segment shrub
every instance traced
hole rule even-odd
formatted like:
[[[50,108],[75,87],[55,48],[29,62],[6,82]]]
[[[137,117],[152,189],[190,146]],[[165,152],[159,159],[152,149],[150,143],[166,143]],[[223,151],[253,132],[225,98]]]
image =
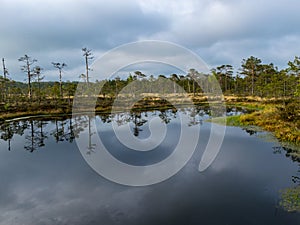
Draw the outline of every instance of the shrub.
[[[277,111],[280,117],[283,121],[292,122],[297,123],[295,124],[299,129],[300,117],[300,101],[298,100],[293,100],[291,101],[285,102],[283,106],[281,106],[277,107]]]

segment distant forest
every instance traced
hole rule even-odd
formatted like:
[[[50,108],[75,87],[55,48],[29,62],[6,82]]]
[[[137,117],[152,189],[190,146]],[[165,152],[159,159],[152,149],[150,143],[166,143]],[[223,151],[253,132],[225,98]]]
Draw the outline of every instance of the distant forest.
[[[247,96],[256,96],[270,98],[288,98],[300,96],[300,57],[295,57],[293,61],[288,62],[285,69],[280,70],[273,64],[263,64],[261,59],[252,56],[242,60],[240,68],[235,73],[232,65],[221,65],[212,69],[210,74],[202,74],[202,77],[206,77],[208,82],[212,74],[217,79],[224,95]],[[62,63],[52,62],[52,64],[57,70],[57,81],[44,82],[43,69],[37,65],[37,60],[32,58],[28,54],[18,59],[21,65],[21,69],[24,73],[25,82],[19,82],[14,80],[12,74],[9,75],[9,68],[6,68],[5,59],[2,59],[3,73],[0,77],[0,86],[2,90],[0,96],[1,112],[11,105],[22,102],[42,102],[46,100],[52,99],[65,101],[71,104],[72,98],[77,88],[78,82],[62,82],[62,71],[66,64]],[[91,82],[89,78],[89,72],[91,69],[89,63],[93,58],[91,50],[84,48],[82,49],[86,69],[86,73],[80,75],[81,81],[87,84],[90,89],[99,90],[102,97],[114,98],[120,91],[131,82],[136,81],[140,83],[139,86],[143,92],[143,87],[155,83],[159,86],[159,80],[163,79],[167,79],[179,85],[188,93],[195,95],[204,93],[199,82],[195,82],[198,72],[191,68],[188,73],[183,75],[177,74],[153,76],[153,75],[144,74],[140,71],[136,71],[124,78],[116,77],[114,79]],[[174,85],[171,92],[176,93],[178,91]],[[99,87],[102,87],[100,92]]]

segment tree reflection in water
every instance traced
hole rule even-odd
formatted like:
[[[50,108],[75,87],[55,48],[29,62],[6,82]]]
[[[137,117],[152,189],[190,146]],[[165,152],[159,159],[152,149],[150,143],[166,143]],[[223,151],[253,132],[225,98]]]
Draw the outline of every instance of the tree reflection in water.
[[[45,139],[47,139],[47,132],[44,131],[43,128],[44,125],[47,125],[47,123],[41,120],[40,121],[36,121],[30,120],[28,124],[29,130],[25,136],[26,141],[25,142],[24,148],[29,151],[32,152],[40,148],[45,146]]]
[[[45,147],[47,139],[53,138],[56,143],[61,142],[68,142],[72,143],[83,131],[87,132],[88,141],[87,142],[87,154],[92,154],[95,150],[96,146],[92,141],[95,134],[92,130],[92,123],[96,121],[96,118],[100,120],[100,124],[110,124],[114,121],[119,126],[130,123],[132,123],[131,129],[133,134],[137,137],[140,136],[143,131],[143,126],[145,126],[150,118],[155,117],[159,117],[163,123],[168,124],[174,119],[177,119],[179,112],[189,116],[188,126],[202,125],[203,121],[210,116],[209,107],[195,107],[193,108],[181,108],[177,110],[173,109],[161,110],[157,110],[145,112],[134,111],[111,114],[101,114],[96,116],[90,115],[79,115],[75,117],[57,117],[48,119],[42,118],[37,118],[30,120],[18,120],[7,122],[0,124],[0,139],[7,144],[7,151],[14,151],[12,144],[16,135],[24,137],[24,149],[31,153],[41,148]],[[282,190],[281,197],[279,205],[288,211],[300,211],[300,171],[290,178],[295,185],[292,187]],[[293,155],[293,150],[279,145],[273,147],[274,154],[284,154],[294,160],[298,160]],[[261,131],[251,128],[243,128],[250,135],[255,135]],[[234,114],[238,113],[237,109],[234,109]],[[231,114],[228,110],[227,114]]]
[[[48,118],[37,118],[25,120],[18,120],[7,122],[0,124],[0,139],[7,143],[7,150],[12,150],[11,144],[15,135],[24,136],[24,149],[33,152],[40,148],[44,147],[46,144],[46,139],[50,138],[54,138],[55,142],[68,142],[72,143],[76,137],[79,137],[80,133],[87,130],[88,134],[88,149],[90,154],[95,148],[95,146],[92,142],[92,136],[96,133],[92,133],[91,128],[91,122],[95,119],[94,116],[88,115],[79,115],[73,118],[69,117],[57,117],[46,119]],[[176,119],[178,112],[186,114],[190,116],[189,126],[200,124],[201,126],[204,116],[209,116],[209,109],[206,105],[205,107],[200,106],[193,108],[188,108],[172,109],[157,110],[145,112],[138,111],[134,111],[111,114],[101,114],[96,116],[103,124],[108,123],[116,122],[117,126],[121,126],[127,123],[132,123],[133,125],[132,131],[135,136],[139,136],[143,130],[142,128],[148,121],[148,115],[159,117],[163,123],[168,124],[170,123],[172,119]]]

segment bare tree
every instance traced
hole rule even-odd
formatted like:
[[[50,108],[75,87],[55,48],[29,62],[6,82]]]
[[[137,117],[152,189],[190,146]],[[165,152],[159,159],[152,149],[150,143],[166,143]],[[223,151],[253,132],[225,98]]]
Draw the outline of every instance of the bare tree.
[[[60,63],[52,62],[53,66],[59,70],[59,75],[60,91],[60,97],[63,98],[62,82],[62,69],[68,65],[64,63]]]
[[[28,94],[30,100],[32,96],[32,92],[31,79],[34,75],[33,71],[31,69],[31,65],[38,61],[36,59],[32,59],[27,55],[25,54],[24,56],[19,58],[18,60],[25,63],[25,65],[21,66],[21,70],[26,73],[27,73],[28,87]]]
[[[7,75],[9,74],[7,69],[5,65],[5,60],[6,59],[2,58],[3,72],[4,78],[3,76],[4,80],[4,98],[5,102],[7,98]]]
[[[94,57],[92,56],[92,52],[91,52],[92,50],[86,48],[82,48],[83,54],[83,55],[85,58],[86,72],[85,76],[87,84],[88,86],[89,82],[89,71],[92,69],[89,66],[89,60],[93,59]]]

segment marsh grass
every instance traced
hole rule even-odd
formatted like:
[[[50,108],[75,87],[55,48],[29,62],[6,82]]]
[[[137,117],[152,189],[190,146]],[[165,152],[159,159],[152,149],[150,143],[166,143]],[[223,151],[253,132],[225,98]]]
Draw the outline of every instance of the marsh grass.
[[[291,212],[300,212],[300,187],[298,184],[298,186],[290,188],[287,188],[281,191],[281,195],[280,206],[284,208],[286,211]]]

